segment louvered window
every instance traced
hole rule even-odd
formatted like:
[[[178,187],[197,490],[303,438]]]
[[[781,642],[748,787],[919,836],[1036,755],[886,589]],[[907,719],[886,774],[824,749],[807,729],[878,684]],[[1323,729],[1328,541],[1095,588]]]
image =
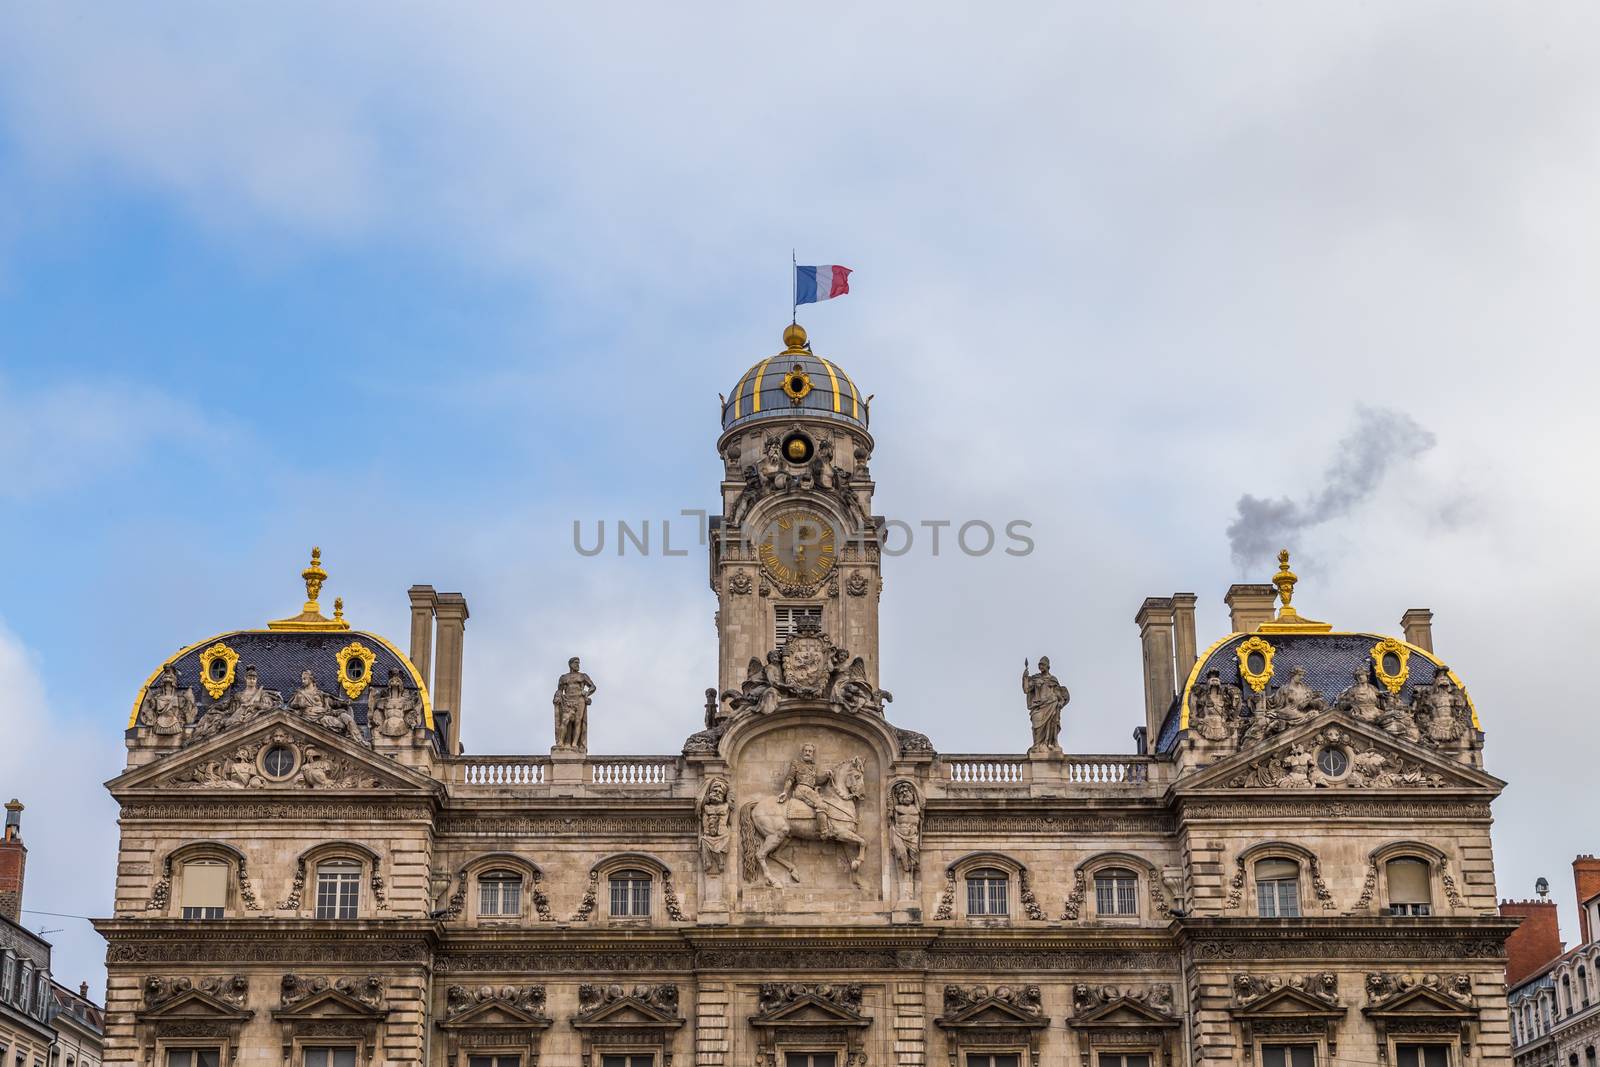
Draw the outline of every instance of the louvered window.
[[[775,646],[781,648],[800,627],[802,620],[811,620],[820,628],[822,616],[822,608],[817,605],[778,605],[774,607],[775,617]]]

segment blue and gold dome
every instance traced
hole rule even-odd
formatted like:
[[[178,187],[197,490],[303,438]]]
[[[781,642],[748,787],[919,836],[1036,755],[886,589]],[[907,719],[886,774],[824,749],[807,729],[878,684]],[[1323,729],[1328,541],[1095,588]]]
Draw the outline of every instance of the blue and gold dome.
[[[136,695],[127,728],[136,729],[147,698],[169,670],[175,674],[177,689],[194,695],[192,726],[220,705],[225,710],[232,693],[244,683],[246,672],[253,669],[259,687],[288,697],[301,687],[303,672],[309,671],[318,688],[344,703],[364,732],[368,732],[367,711],[369,696],[388,685],[391,672],[397,672],[402,688],[418,697],[425,728],[435,729],[433,710],[426,684],[411,659],[379,634],[353,629],[343,617],[342,599],[336,599],[333,618],[322,616],[317,598],[328,574],[321,568],[320,549],[313,549],[311,564],[302,572],[307,598],[299,615],[267,623],[264,629],[235,630],[214,635],[184,647],[158,665]]]
[[[724,431],[763,419],[802,416],[836,419],[866,430],[868,423],[867,403],[848,374],[836,364],[811,352],[805,329],[792,323],[784,332],[785,351],[757,362],[741,377],[723,405],[722,424]]]

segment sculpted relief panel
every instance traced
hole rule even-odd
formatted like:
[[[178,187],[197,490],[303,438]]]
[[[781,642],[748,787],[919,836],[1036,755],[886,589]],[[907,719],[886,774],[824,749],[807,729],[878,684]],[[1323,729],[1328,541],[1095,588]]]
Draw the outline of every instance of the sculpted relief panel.
[[[811,720],[799,720],[774,727],[751,740],[739,754],[734,772],[737,803],[737,861],[730,857],[729,868],[736,868],[744,910],[795,912],[851,912],[883,897],[884,861],[882,845],[886,809],[878,755],[864,739]]]

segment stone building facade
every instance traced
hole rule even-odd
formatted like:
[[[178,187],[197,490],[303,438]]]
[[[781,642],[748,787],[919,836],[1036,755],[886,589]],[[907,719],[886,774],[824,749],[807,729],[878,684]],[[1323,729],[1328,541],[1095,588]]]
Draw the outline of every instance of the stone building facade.
[[[683,750],[658,756],[588,753],[587,719],[597,686],[576,659],[554,686],[549,754],[463,755],[460,745],[464,597],[414,585],[408,651],[322,611],[320,557],[304,571],[308,599],[298,616],[202,639],[159,664],[137,696],[127,725],[128,768],[108,785],[122,809],[115,913],[97,924],[109,941],[108,1063],[163,1067],[339,1067],[410,1063],[439,1067],[880,1067],[1167,1067],[1178,1064],[1468,1064],[1509,1062],[1503,944],[1514,923],[1497,917],[1489,807],[1504,784],[1482,769],[1483,731],[1462,681],[1433,654],[1427,612],[1407,612],[1403,637],[1340,632],[1298,614],[1287,556],[1271,584],[1230,589],[1233,632],[1200,649],[1190,593],[1146,599],[1138,611],[1146,698],[1138,751],[1114,756],[1063,752],[1057,739],[1068,694],[1043,657],[985,713],[1028,716],[1034,741],[1023,754],[942,753],[915,707],[892,704],[877,658],[884,519],[874,516],[868,398],[794,326],[779,353],[752,366],[723,401],[720,501],[707,538],[720,648],[718,685],[686,712]]]
[[[1521,973],[1508,975],[1514,1058],[1518,1067],[1595,1067],[1600,1046],[1600,859],[1588,854],[1574,859],[1573,870],[1579,920],[1579,944],[1565,951],[1559,936],[1554,903],[1546,900],[1502,903],[1501,913],[1528,916],[1515,936],[1538,935],[1529,948],[1547,948],[1545,958]]]

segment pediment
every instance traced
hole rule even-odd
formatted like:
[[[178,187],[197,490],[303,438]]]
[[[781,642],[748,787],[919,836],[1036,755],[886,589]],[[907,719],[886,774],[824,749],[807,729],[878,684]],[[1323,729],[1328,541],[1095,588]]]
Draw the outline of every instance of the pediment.
[[[806,994],[769,1012],[750,1017],[750,1023],[755,1026],[863,1026],[868,1024],[862,1016],[824,998],[810,994]]]
[[[1078,1028],[1156,1027],[1177,1026],[1178,1022],[1170,1016],[1157,1011],[1142,1003],[1128,998],[1118,998],[1071,1020],[1071,1025]]]
[[[192,1020],[200,1019],[209,1020],[243,1021],[253,1017],[254,1011],[234,1006],[204,992],[190,989],[155,1007],[136,1013],[140,1022],[164,1021],[177,1019]]]
[[[639,998],[626,996],[610,1002],[588,1013],[575,1017],[572,1023],[576,1027],[678,1027],[683,1025],[683,1019],[665,1012]]]
[[[1471,1006],[1425,986],[1417,986],[1386,1001],[1363,1009],[1364,1013],[1371,1017],[1388,1019],[1407,1018],[1435,1018],[1468,1019],[1477,1017],[1477,1013]]]
[[[219,735],[127,772],[106,784],[114,795],[173,790],[216,790],[220,792],[263,792],[367,789],[436,791],[440,788],[434,780],[373,751],[370,747],[313,726],[290,711],[280,709],[232,732]],[[262,752],[278,744],[287,746],[296,754],[292,771],[280,779],[267,774],[260,758]]]
[[[1176,795],[1206,791],[1277,789],[1481,789],[1497,792],[1505,787],[1505,782],[1451,758],[1448,754],[1392,737],[1376,727],[1337,710],[1329,710],[1265,742],[1223,758],[1211,766],[1181,779],[1173,788]],[[1341,748],[1346,755],[1347,769],[1336,777],[1326,776],[1316,762],[1317,752],[1328,747]]]
[[[1238,1017],[1256,1019],[1279,1017],[1303,1017],[1308,1015],[1331,1016],[1344,1016],[1348,1010],[1340,1005],[1319,999],[1296,988],[1286,986],[1263,995],[1246,1006],[1232,1008],[1232,1014]]]
[[[991,997],[975,1003],[957,1013],[943,1017],[937,1022],[944,1028],[982,1027],[1048,1027],[1048,1018],[1041,1014],[1029,1013],[999,998]]]
[[[440,1024],[442,1029],[524,1029],[549,1027],[552,1022],[549,1018],[524,1011],[510,1004],[500,1001],[490,1001],[477,1005]]]
[[[273,1012],[274,1018],[280,1021],[305,1021],[331,1019],[370,1021],[384,1018],[388,1011],[363,1002],[335,988],[329,988],[312,994],[291,1006],[277,1009]]]

